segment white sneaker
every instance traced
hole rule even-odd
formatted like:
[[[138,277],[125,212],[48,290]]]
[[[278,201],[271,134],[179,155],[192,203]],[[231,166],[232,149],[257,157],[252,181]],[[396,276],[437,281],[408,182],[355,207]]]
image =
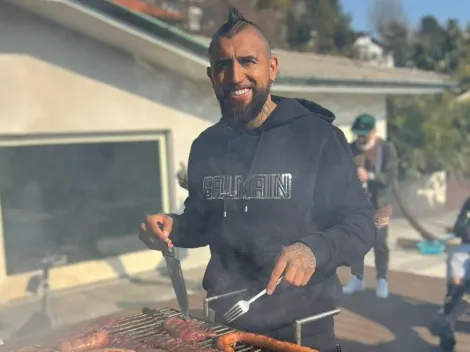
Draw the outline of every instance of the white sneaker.
[[[388,285],[387,281],[384,279],[378,279],[376,293],[377,297],[382,298],[387,298],[389,294]]]
[[[342,290],[344,294],[352,294],[358,292],[364,291],[365,289],[365,284],[363,280],[358,278],[357,276],[353,275],[347,285],[344,286]]]

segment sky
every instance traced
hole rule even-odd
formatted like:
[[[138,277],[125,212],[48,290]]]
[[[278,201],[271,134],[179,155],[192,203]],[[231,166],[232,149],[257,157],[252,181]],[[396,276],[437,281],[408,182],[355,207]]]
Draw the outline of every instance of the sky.
[[[435,16],[441,23],[445,23],[448,18],[457,18],[463,27],[470,21],[470,0],[402,0],[402,4],[408,19],[413,26],[417,26],[421,17],[430,14]],[[370,10],[374,0],[341,0],[344,10],[352,15],[352,23],[354,28],[359,31],[371,31]]]

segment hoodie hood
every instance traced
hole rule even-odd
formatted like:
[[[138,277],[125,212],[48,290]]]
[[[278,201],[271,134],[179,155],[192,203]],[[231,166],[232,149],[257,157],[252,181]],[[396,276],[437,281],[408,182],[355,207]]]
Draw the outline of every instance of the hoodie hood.
[[[258,128],[251,131],[242,130],[238,124],[234,123],[233,119],[224,117],[221,118],[221,122],[227,123],[231,128],[239,133],[258,134],[270,129],[286,125],[297,119],[305,117],[314,118],[319,118],[328,122],[331,123],[335,120],[335,116],[331,111],[312,101],[296,98],[288,98],[272,95],[271,97],[274,103],[276,103],[276,107],[266,121]]]
[[[335,118],[334,114],[330,111],[316,103],[303,99],[287,98],[273,95],[272,100],[276,103],[276,107],[262,125],[258,128],[250,130],[244,129],[232,119],[222,117],[221,122],[227,124],[228,128],[231,132],[228,143],[228,147],[226,159],[226,170],[232,171],[230,160],[232,152],[232,141],[239,138],[244,135],[247,136],[255,137],[256,141],[252,147],[253,157],[247,169],[249,175],[253,174],[253,169],[259,158],[258,152],[264,136],[264,132],[276,129],[280,129],[293,123],[294,121],[305,118],[310,119],[321,119],[331,124]],[[223,202],[224,206],[223,216],[227,218],[227,206],[228,202],[232,196],[232,192],[228,192]],[[244,212],[248,212],[248,199],[244,199]],[[249,143],[247,139],[246,143]]]

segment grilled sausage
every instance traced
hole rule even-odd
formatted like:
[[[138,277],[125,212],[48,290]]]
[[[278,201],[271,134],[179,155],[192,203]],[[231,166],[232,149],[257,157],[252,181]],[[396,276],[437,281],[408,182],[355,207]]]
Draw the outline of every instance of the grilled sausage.
[[[234,348],[236,344],[246,344],[277,352],[319,352],[317,350],[291,343],[282,341],[261,335],[244,332],[233,332],[222,335],[218,340],[217,345],[219,349],[225,352],[235,352]]]
[[[129,349],[118,348],[108,347],[110,348],[106,348],[94,349],[87,352],[136,352],[135,350]]]
[[[57,352],[55,349],[47,347],[45,347],[41,345],[32,345],[17,349],[13,352]]]
[[[180,338],[185,341],[202,341],[207,339],[211,337],[215,337],[217,334],[202,326],[200,323],[193,321],[186,321],[182,318],[176,317],[172,317],[165,320],[163,324],[163,329],[169,333],[174,337]]]
[[[106,346],[109,342],[109,333],[105,330],[101,330],[99,331],[82,336],[70,339],[62,342],[59,347],[60,352],[83,352],[93,350],[100,349]]]

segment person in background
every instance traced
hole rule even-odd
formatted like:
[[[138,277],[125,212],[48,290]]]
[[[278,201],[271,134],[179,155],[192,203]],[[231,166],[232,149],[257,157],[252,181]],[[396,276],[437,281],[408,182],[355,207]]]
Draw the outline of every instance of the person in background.
[[[452,231],[455,236],[461,239],[461,244],[451,249],[448,256],[447,265],[448,291],[447,296],[451,295],[456,290],[462,286],[464,282],[470,279],[470,196],[463,205],[457,218]]]
[[[398,165],[398,160],[396,150],[393,144],[378,137],[376,129],[376,121],[374,117],[368,114],[362,114],[355,119],[352,128],[352,132],[357,136],[355,141],[350,144],[351,150],[356,162],[358,176],[372,204],[376,210],[387,208],[391,208],[390,203],[392,195],[392,182],[397,177]],[[377,238],[374,247],[375,262],[377,274],[377,286],[376,293],[379,298],[387,298],[389,293],[387,279],[387,275],[389,260],[389,250],[387,242],[388,232],[388,226],[384,226],[377,229]],[[343,294],[350,294],[365,290],[364,276],[364,261],[362,257],[361,259],[351,266],[351,270],[352,276],[347,285],[343,287]]]
[[[432,334],[439,337],[441,350],[450,352],[454,350],[456,342],[454,334],[454,327],[459,317],[469,311],[470,307],[470,196],[463,205],[457,218],[453,228],[453,234],[457,237],[461,239],[461,244],[451,249],[448,255],[447,262],[447,292],[443,308],[437,318],[432,322],[430,330]]]

